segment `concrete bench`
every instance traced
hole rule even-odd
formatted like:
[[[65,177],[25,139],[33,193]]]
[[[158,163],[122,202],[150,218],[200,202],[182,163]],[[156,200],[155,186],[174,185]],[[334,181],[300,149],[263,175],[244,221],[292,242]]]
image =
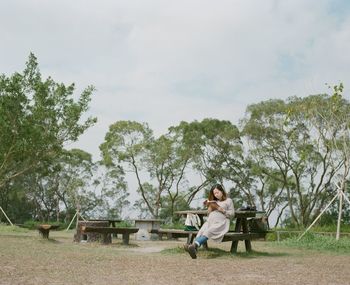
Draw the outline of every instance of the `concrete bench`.
[[[98,233],[102,235],[102,240],[100,241],[104,244],[108,244],[111,243],[111,234],[122,234],[123,244],[129,244],[129,238],[130,234],[138,232],[138,228],[115,227],[117,228],[109,227],[100,227],[82,226],[82,231],[86,233],[87,232],[91,232]]]
[[[135,236],[136,240],[146,240],[157,239],[158,236],[151,232],[155,231],[153,230],[158,230],[160,227],[160,223],[163,221],[160,219],[139,219],[135,220],[135,227],[139,228],[138,232]]]
[[[54,230],[60,227],[58,226],[60,225],[54,225],[44,224],[40,224],[42,225],[38,225],[37,228],[39,232],[42,236],[42,237],[47,239],[49,238],[49,234],[50,230]]]

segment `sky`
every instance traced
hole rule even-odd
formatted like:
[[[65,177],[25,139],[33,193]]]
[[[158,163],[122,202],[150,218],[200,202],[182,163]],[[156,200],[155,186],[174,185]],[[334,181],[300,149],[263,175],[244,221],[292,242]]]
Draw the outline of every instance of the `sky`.
[[[100,158],[99,148],[110,125],[119,120],[129,120],[148,123],[156,136],[166,133],[168,128],[181,122],[214,118],[229,120],[236,125],[243,118],[247,105],[275,98],[285,99],[292,95],[301,97],[330,91],[325,84],[333,85],[343,82],[345,86],[344,96],[349,99],[350,77],[350,1],[344,0],[221,0],[217,1],[201,0],[126,0],[96,1],[82,0],[0,0],[0,72],[9,75],[17,71],[22,71],[30,53],[33,52],[38,59],[40,69],[44,78],[51,76],[55,81],[69,84],[75,82],[78,94],[89,85],[95,86],[96,90],[93,95],[88,115],[98,117],[98,123],[87,131],[76,143],[66,146],[80,148],[92,154],[96,160]]]

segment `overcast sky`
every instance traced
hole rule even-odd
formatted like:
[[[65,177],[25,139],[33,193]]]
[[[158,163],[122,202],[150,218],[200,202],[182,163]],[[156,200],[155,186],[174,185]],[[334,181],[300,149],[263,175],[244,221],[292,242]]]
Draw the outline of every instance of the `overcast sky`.
[[[103,141],[109,125],[119,120],[134,120],[140,122],[147,122],[157,135],[164,134],[169,126],[176,125],[181,121],[201,120],[208,117],[229,120],[236,124],[244,115],[246,107],[250,104],[273,98],[286,98],[293,95],[300,96],[328,92],[325,82],[332,85],[344,82],[345,94],[349,100],[350,78],[350,1],[346,0],[229,0],[178,0],[174,1],[132,0],[119,1],[55,0],[0,0],[0,72],[9,75],[16,71],[22,71],[30,51],[37,56],[41,72],[45,78],[50,75],[54,80],[68,84],[75,82],[79,91],[92,84],[97,89],[93,97],[89,114],[98,118],[98,123],[81,137],[78,143],[71,146],[78,147],[93,154],[95,159],[99,159],[98,147]]]

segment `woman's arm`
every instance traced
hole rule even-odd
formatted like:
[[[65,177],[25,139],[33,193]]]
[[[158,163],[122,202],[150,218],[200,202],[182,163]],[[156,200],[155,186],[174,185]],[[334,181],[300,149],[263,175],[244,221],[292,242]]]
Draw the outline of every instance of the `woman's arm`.
[[[232,218],[233,217],[235,212],[234,209],[233,202],[231,198],[227,198],[225,202],[226,202],[224,208],[223,214],[228,218]]]

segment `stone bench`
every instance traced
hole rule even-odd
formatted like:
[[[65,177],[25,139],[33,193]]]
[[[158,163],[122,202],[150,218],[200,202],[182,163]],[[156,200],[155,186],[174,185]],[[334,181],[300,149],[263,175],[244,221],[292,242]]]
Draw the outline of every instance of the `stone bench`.
[[[130,234],[135,233],[137,233],[139,229],[137,228],[115,227],[117,228],[109,227],[98,227],[86,226],[82,226],[82,232],[86,233],[90,232],[102,234],[102,238],[101,243],[106,244],[112,243],[111,242],[111,234],[122,234],[123,244],[129,244],[129,238]]]
[[[49,238],[49,234],[50,230],[54,230],[60,227],[58,226],[60,225],[54,225],[44,224],[40,224],[42,225],[38,225],[37,228],[39,232],[42,236],[42,237],[47,239]]]
[[[138,232],[135,236],[136,240],[146,240],[157,239],[158,235],[154,235],[153,231],[158,230],[160,227],[160,223],[163,221],[160,219],[138,219],[136,220],[135,221],[135,227],[139,228]]]

